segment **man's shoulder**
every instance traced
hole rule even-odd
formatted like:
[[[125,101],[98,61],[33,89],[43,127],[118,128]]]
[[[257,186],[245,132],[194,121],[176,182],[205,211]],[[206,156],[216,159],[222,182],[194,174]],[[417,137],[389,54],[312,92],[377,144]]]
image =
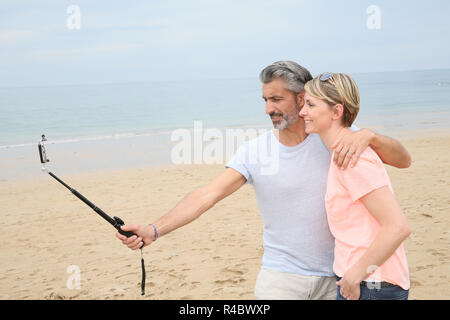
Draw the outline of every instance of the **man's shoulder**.
[[[324,151],[329,154],[328,148],[327,147],[319,135],[315,133],[312,133],[308,135],[307,139],[309,139],[309,143],[306,145],[310,148],[314,148],[315,151],[318,148]]]
[[[247,149],[252,149],[256,148],[262,144],[262,143],[266,143],[271,141],[272,135],[272,130],[266,130],[266,131],[258,135],[257,136],[247,140],[243,143],[242,143],[241,147],[243,147]]]
[[[267,150],[281,146],[274,134],[272,130],[268,130],[263,133],[242,143],[240,147],[248,151]],[[297,147],[301,148],[312,149],[316,150],[318,148],[323,149],[329,151],[318,134],[313,133],[308,135],[304,141]],[[283,148],[279,151],[282,152]]]

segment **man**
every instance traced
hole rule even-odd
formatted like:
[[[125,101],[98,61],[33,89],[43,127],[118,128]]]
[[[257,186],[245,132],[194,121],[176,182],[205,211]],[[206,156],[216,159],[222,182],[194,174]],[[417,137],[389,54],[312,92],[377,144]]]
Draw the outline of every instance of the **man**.
[[[139,236],[127,238],[117,233],[117,237],[126,245],[133,250],[140,248],[143,242],[148,246],[154,240],[194,220],[221,200],[237,190],[246,183],[252,183],[264,223],[263,241],[264,251],[262,265],[255,287],[255,299],[336,299],[336,280],[332,271],[334,242],[328,227],[324,199],[330,155],[318,135],[306,135],[303,119],[298,116],[303,104],[304,84],[313,78],[308,70],[291,61],[279,61],[265,68],[260,75],[263,86],[263,97],[266,102],[266,112],[271,118],[275,129],[243,144],[227,164],[224,171],[207,185],[190,193],[168,213],[149,226],[129,225],[122,227],[123,230],[132,231]],[[369,145],[376,151],[384,163],[401,168],[410,166],[410,156],[400,143],[390,138],[375,134],[368,130],[364,129],[350,134],[335,144],[335,161],[344,168],[357,160],[360,153]]]

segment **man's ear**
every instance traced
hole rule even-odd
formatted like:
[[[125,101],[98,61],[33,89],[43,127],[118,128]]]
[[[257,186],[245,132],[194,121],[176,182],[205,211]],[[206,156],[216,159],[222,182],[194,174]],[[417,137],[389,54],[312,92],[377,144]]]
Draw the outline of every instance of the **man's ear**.
[[[305,92],[303,89],[302,92],[298,93],[296,97],[297,101],[297,105],[301,108],[302,108],[304,104],[304,100]]]
[[[343,117],[344,109],[343,105],[341,104],[336,104],[333,108],[333,119],[335,120],[339,119]]]

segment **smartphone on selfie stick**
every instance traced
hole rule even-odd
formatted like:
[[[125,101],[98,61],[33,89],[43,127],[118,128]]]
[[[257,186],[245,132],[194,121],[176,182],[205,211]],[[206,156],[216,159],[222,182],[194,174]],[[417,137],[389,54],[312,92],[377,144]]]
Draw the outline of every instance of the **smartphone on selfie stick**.
[[[113,227],[117,229],[119,233],[127,237],[132,237],[135,233],[128,231],[123,231],[120,227],[124,225],[123,220],[116,216],[112,218],[76,190],[72,188],[60,179],[46,168],[46,164],[50,161],[47,157],[46,150],[44,144],[47,140],[43,134],[42,139],[38,144],[40,159],[42,166],[42,170],[47,172],[51,176],[63,185],[73,193],[77,197],[91,208],[103,218],[110,223]]]

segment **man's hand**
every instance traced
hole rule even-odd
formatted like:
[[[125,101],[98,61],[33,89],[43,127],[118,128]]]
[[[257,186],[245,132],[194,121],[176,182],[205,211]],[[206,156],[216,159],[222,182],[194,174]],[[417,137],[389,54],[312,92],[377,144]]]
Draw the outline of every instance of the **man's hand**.
[[[130,231],[136,234],[136,235],[128,238],[118,232],[116,233],[116,237],[121,240],[124,245],[133,250],[136,250],[142,247],[143,242],[147,246],[151,244],[155,238],[154,232],[153,228],[149,226],[131,225],[125,225],[120,228],[124,231]]]
[[[334,143],[332,147],[335,151],[333,160],[335,164],[342,169],[346,169],[350,162],[350,167],[354,167],[358,160],[362,152],[368,147],[372,140],[375,135],[376,134],[367,129],[362,129],[355,132],[351,132],[347,133]]]

